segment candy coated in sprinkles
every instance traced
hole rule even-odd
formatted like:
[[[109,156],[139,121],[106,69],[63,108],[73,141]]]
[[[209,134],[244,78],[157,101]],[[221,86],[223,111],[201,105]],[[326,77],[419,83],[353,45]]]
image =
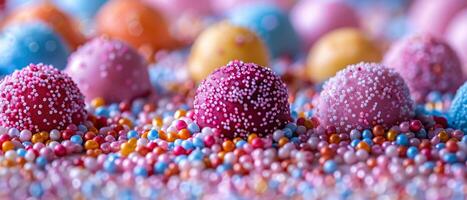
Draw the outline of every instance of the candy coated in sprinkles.
[[[86,112],[84,108],[84,98],[77,86],[68,75],[50,66],[39,64],[36,65],[32,64],[25,68],[6,77],[0,82],[0,125],[6,127],[13,127],[20,130],[27,129],[37,132],[40,131],[49,131],[53,129],[62,129],[71,124],[82,123],[86,116]]]
[[[414,99],[419,102],[424,101],[427,95],[432,91],[438,91],[442,93],[454,93],[464,80],[462,69],[462,65],[458,57],[452,48],[444,41],[428,35],[415,35],[402,39],[394,44],[386,54],[383,62],[387,66],[395,69],[404,79],[408,86]]]
[[[359,63],[347,67],[343,70],[337,73],[337,75],[326,82],[320,95],[320,99],[317,108],[317,115],[323,127],[331,126],[335,126],[338,132],[348,131],[355,129],[365,129],[377,125],[382,125],[387,128],[409,119],[414,115],[414,102],[410,97],[410,93],[407,86],[401,76],[394,70],[383,65],[374,63]]]
[[[245,63],[241,61],[233,61],[215,71],[206,78],[200,85],[197,90],[194,102],[195,119],[201,127],[207,126],[220,129],[222,137],[230,138],[239,137],[245,138],[250,133],[257,133],[263,136],[272,133],[275,129],[280,128],[290,121],[290,115],[287,90],[282,80],[269,69],[252,63]]]

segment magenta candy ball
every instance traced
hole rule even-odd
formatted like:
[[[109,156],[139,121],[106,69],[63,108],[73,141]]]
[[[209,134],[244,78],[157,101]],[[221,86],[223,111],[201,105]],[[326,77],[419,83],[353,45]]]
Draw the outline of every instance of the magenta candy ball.
[[[336,29],[346,27],[350,27],[359,28],[359,20],[355,11],[343,1],[335,0],[301,0],[291,9],[290,17],[292,24],[305,43],[306,48],[309,49],[320,37],[329,32]]]
[[[467,0],[417,0],[412,6],[409,15],[409,22],[413,31],[419,33],[428,33],[438,37],[442,37],[445,32],[448,25],[452,18],[460,11],[467,6]]]
[[[404,78],[411,92],[413,98],[418,102],[423,102],[426,96],[432,91],[438,91],[442,93],[452,92],[453,94],[463,82],[463,77],[461,63],[453,50],[443,41],[427,35],[414,35],[403,39],[395,43],[386,54],[383,61],[386,66],[393,68]]]
[[[446,34],[446,38],[450,45],[455,49],[458,56],[463,64],[463,67],[464,77],[467,77],[467,9],[464,9],[463,11],[457,14],[448,27]]]
[[[127,44],[120,41],[103,38],[95,38],[84,45],[71,55],[66,71],[71,76],[85,96],[88,102],[95,98],[100,97],[104,98],[108,102],[118,102],[128,100],[132,100],[138,97],[148,96],[151,92],[151,86],[148,73],[147,66],[143,57]]]
[[[288,101],[288,93],[284,82],[268,68],[251,63],[244,63],[240,61],[232,61],[225,66],[218,69],[208,76],[198,87],[194,101],[194,118],[201,127],[208,127],[220,129],[222,138],[231,138],[240,137],[245,138],[251,133],[256,133],[261,136],[271,134],[277,129],[281,128],[290,121],[290,111]]]
[[[370,128],[375,125],[381,125],[387,128],[409,119],[414,115],[414,103],[411,99],[409,90],[403,79],[395,70],[376,63],[360,63],[355,65],[351,65],[339,72],[325,83],[318,102],[316,114],[322,127],[334,126],[338,132],[347,132],[353,129],[365,129]]]

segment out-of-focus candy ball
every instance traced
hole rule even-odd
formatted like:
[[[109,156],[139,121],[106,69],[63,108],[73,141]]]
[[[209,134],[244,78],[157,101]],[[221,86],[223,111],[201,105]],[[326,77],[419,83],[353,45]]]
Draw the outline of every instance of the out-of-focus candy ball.
[[[455,49],[458,56],[463,64],[463,68],[464,76],[467,77],[467,9],[465,9],[457,15],[456,16],[451,22],[447,30],[446,34],[446,38],[450,45]]]
[[[112,38],[119,39],[128,43],[144,55],[144,57],[150,61],[153,61],[155,52],[164,49],[170,49],[177,45],[174,39],[170,35],[167,24],[163,16],[157,11],[141,1],[125,0],[113,0],[104,5],[99,12],[96,19],[97,31],[101,34],[108,36]]]
[[[371,62],[379,62],[382,56],[381,50],[362,32],[357,29],[351,28],[343,28],[341,29],[335,30],[327,34],[320,39],[316,43],[310,51],[307,60],[307,68],[310,79],[315,82],[322,82],[335,75],[340,70],[351,64],[355,64],[362,61]]]
[[[409,20],[411,27],[412,31],[418,33],[424,33],[431,34],[438,37],[442,37],[445,32],[447,27],[452,19],[458,12],[467,7],[467,0],[418,0],[413,3],[409,15]]]
[[[219,14],[219,15],[223,15],[227,13],[233,9],[238,7],[251,5],[258,4],[269,4],[277,6],[284,10],[288,10],[294,5],[295,1],[296,0],[210,0],[213,11]]]
[[[292,24],[302,39],[307,50],[320,38],[327,33],[335,29],[346,27],[352,27],[356,28],[359,27],[359,20],[355,11],[343,1],[333,0],[301,0],[293,8],[290,15]]]
[[[229,15],[230,21],[234,24],[247,27],[253,30],[261,37],[268,47],[271,56],[275,57],[283,55],[293,55],[300,50],[300,43],[298,37],[289,20],[285,12],[275,6],[269,5],[250,5],[248,6],[243,6],[236,9]]]
[[[384,62],[387,66],[395,69],[405,80],[409,88],[414,99],[418,102],[423,102],[428,94],[432,91],[437,91],[443,93],[452,92],[453,94],[463,82],[463,77],[461,63],[453,50],[443,41],[427,35],[415,35],[403,39],[392,46],[385,56]]]
[[[208,76],[206,80],[202,82],[197,90],[194,102],[195,119],[200,126],[218,128],[221,132],[221,137],[230,138],[240,137],[245,138],[251,133],[256,133],[262,136],[273,133],[276,129],[281,128],[287,124],[290,120],[290,114],[287,89],[283,81],[269,69],[252,63],[244,63],[240,61],[232,61],[225,66],[218,69]]]
[[[136,98],[149,95],[151,91],[151,86],[146,64],[144,58],[128,45],[120,41],[101,38],[96,38],[81,47],[71,55],[66,71],[77,83],[82,92],[86,97],[86,101],[89,102],[93,99],[100,97],[104,98],[108,102],[118,102],[126,100],[132,100]]]
[[[57,7],[50,3],[38,3],[22,7],[13,12],[13,14],[7,17],[5,24],[19,23],[23,22],[34,21],[40,20],[46,23],[64,38],[64,39],[69,45],[72,50],[76,49],[80,45],[86,41],[86,39],[79,29],[76,22],[71,18],[60,10]]]
[[[94,0],[83,2],[84,1],[70,0],[54,0],[54,2],[58,7],[62,9],[70,15],[74,16],[77,19],[87,28],[91,28],[95,16],[99,10],[108,0]]]
[[[26,23],[13,24],[4,28],[0,36],[0,74],[4,75],[12,73],[15,69],[20,69],[31,63],[42,63],[54,66],[59,69],[65,68],[70,51],[67,45],[59,35],[52,29],[42,22],[24,22]]]
[[[414,103],[410,97],[410,93],[408,88],[401,76],[393,69],[379,64],[371,63],[361,63],[352,65],[337,73],[337,75],[326,82],[320,95],[317,107],[317,116],[321,125],[324,127],[334,126],[338,132],[349,131],[352,129],[366,129],[376,125],[381,125],[387,128],[409,119],[414,115]]]
[[[39,64],[36,65],[32,64],[25,68],[10,75],[5,77],[0,84],[0,125],[4,127],[13,127],[22,130],[27,129],[33,132],[46,131],[50,131],[53,129],[62,129],[71,124],[78,124],[84,122],[86,115],[84,100],[83,96],[76,85],[70,77],[64,73],[50,66]]]
[[[460,129],[465,133],[467,133],[467,82],[465,82],[458,90],[455,97],[452,102],[451,107],[449,111],[450,123],[456,128]]]
[[[221,22],[212,26],[206,30],[198,37],[193,46],[189,57],[188,66],[189,72],[194,80],[200,81],[207,77],[212,72],[216,69],[227,64],[232,60],[241,60],[245,62],[252,62],[257,63],[262,66],[267,66],[269,62],[268,50],[260,38],[252,31],[246,28],[234,25],[228,22]]]
[[[195,0],[197,1],[191,0],[143,0],[158,9],[162,12],[168,17],[176,18],[182,15],[205,16],[210,14],[212,10],[210,4],[210,0]]]

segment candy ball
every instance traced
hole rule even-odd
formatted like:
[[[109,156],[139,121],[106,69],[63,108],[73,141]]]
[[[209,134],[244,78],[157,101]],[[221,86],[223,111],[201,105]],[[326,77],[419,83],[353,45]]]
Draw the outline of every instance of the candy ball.
[[[452,92],[453,94],[463,82],[463,77],[461,63],[453,50],[443,41],[427,35],[417,35],[405,38],[394,44],[384,57],[384,63],[389,67],[393,68],[404,78],[411,92],[413,98],[418,102],[423,102],[428,94],[432,91],[437,91],[443,93]]]
[[[86,114],[84,107],[84,98],[77,86],[69,76],[51,66],[39,64],[37,65],[32,64],[27,67],[19,71],[15,71],[12,75],[7,76],[0,82],[0,125],[4,127],[12,127],[21,130],[27,129],[33,132],[46,131],[50,131],[53,129],[62,129],[71,124],[78,124],[84,121]]]
[[[112,38],[119,39],[128,43],[144,55],[144,57],[150,61],[153,61],[155,52],[164,49],[172,48],[176,45],[168,30],[168,26],[164,18],[160,13],[144,3],[140,1],[120,0],[113,0],[103,6],[99,12],[96,19],[97,31],[101,34],[106,35]]]
[[[410,93],[408,88],[401,76],[393,69],[376,63],[359,63],[350,66],[339,72],[325,83],[318,102],[316,114],[319,120],[320,124],[324,127],[334,126],[338,132],[347,132],[353,129],[368,129],[376,125],[382,125],[385,129],[409,119],[414,115],[414,103],[410,97]]]
[[[101,38],[96,38],[82,46],[70,56],[69,63],[65,71],[77,82],[78,86],[86,97],[86,101],[90,102],[93,99],[100,97],[104,98],[107,102],[118,102],[148,95],[151,91],[151,86],[147,69],[146,63],[143,57],[125,43],[117,40]]]
[[[238,137],[247,138],[248,134],[252,133],[256,133],[261,136],[273,133],[276,129],[281,128],[290,121],[290,114],[287,89],[283,81],[268,68],[259,66],[253,63],[246,63],[239,61],[232,61],[225,66],[218,69],[211,74],[201,83],[196,92],[194,103],[194,118],[201,127],[210,127],[220,129],[222,138],[233,138]]]
[[[7,17],[5,24],[9,24],[23,22],[34,21],[39,20],[47,24],[63,37],[63,38],[69,45],[72,50],[76,49],[80,45],[85,42],[86,39],[76,26],[76,22],[52,4],[48,3],[39,3],[28,6],[22,7],[15,11],[11,16]]]
[[[465,133],[467,133],[467,82],[465,82],[458,90],[454,98],[449,111],[450,122],[455,128],[460,129]]]
[[[437,37],[442,37],[444,34],[449,23],[456,14],[463,9],[467,7],[467,1],[463,0],[444,0],[440,1],[432,0],[418,0],[413,3],[409,15],[409,23],[411,27],[414,32],[421,33],[430,34]]]
[[[194,80],[200,81],[207,77],[211,72],[220,67],[225,65],[232,60],[241,60],[245,62],[251,62],[256,63],[262,66],[268,66],[268,50],[260,38],[253,32],[246,28],[234,25],[228,22],[220,22],[205,30],[197,39],[192,47],[188,62],[188,70]]]
[[[27,23],[13,24],[5,28],[0,35],[0,75],[4,75],[12,73],[15,69],[20,69],[31,63],[43,63],[52,65],[59,69],[65,68],[68,56],[70,52],[68,47],[59,35],[46,25],[41,22],[25,22]]]
[[[307,50],[320,38],[327,33],[338,28],[348,27],[359,28],[359,20],[355,11],[343,1],[313,0],[301,0],[295,5],[290,14],[292,24],[302,39]]]
[[[232,9],[243,6],[246,6],[258,4],[268,4],[277,6],[284,10],[288,10],[294,5],[295,1],[296,0],[210,0],[212,9],[217,13],[220,15],[222,15],[228,12]]]
[[[463,68],[464,76],[467,77],[467,9],[465,9],[457,15],[456,16],[451,22],[447,30],[446,34],[446,38],[450,45],[455,49],[457,54],[461,60],[463,64]]]
[[[80,21],[86,27],[92,27],[90,26],[94,20],[95,15],[96,15],[99,10],[108,0],[95,0],[84,2],[73,0],[54,0],[54,3],[60,8]]]
[[[194,16],[203,16],[211,14],[211,8],[209,0],[199,0],[195,1],[191,0],[145,0],[148,4],[153,6],[162,12],[166,14],[167,17],[173,17],[175,18],[180,16],[186,14]]]
[[[310,51],[307,60],[307,69],[310,79],[315,82],[322,82],[335,75],[340,70],[344,68],[348,65],[364,61],[367,62],[378,62],[381,60],[382,54],[379,48],[362,32],[357,29],[349,28],[343,28],[331,32],[319,39]]]
[[[229,15],[230,21],[234,24],[249,28],[257,33],[261,37],[268,47],[271,56],[274,57],[280,56],[285,54],[289,55],[293,55],[300,50],[300,43],[298,37],[291,24],[285,12],[274,6],[268,5],[252,5],[250,6],[243,6],[236,9]]]

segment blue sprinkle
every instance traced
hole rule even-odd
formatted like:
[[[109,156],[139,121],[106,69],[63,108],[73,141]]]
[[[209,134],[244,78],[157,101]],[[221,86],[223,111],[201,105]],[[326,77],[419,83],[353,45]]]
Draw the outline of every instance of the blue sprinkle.
[[[443,160],[448,163],[451,164],[455,163],[456,161],[457,163],[457,159],[456,154],[451,153],[447,153],[443,156]]]
[[[325,162],[323,168],[323,170],[327,173],[332,173],[337,170],[337,165],[335,161],[333,160],[329,160]]]
[[[129,132],[128,130],[127,137],[129,139],[134,138],[138,138],[138,132],[134,130],[130,130]]]
[[[373,142],[370,138],[367,138],[363,139],[364,142],[371,146],[372,144],[373,146]]]
[[[352,139],[351,145],[352,147],[356,147],[358,144],[359,143],[362,141],[358,139],[354,139],[353,141]]]
[[[70,139],[70,141],[74,143],[75,144],[82,144],[83,142],[83,140],[81,136],[79,135],[73,135]]]
[[[78,126],[78,130],[82,132],[87,132],[88,130],[89,129],[85,126],[81,124],[81,125]]]
[[[427,138],[427,133],[425,129],[421,129],[418,133],[416,133],[417,138],[421,138],[422,139]]]
[[[179,139],[176,139],[174,142],[174,146],[180,146],[182,144],[183,140]]]
[[[21,157],[24,157],[27,152],[24,148],[20,148],[16,150],[17,155]]]
[[[195,133],[199,132],[200,130],[199,126],[195,123],[190,123],[187,128],[188,128],[188,129],[192,134]]]
[[[203,154],[200,150],[196,150],[192,152],[188,157],[189,160],[192,161],[198,160],[202,160],[204,155]]]
[[[148,176],[148,172],[147,172],[146,168],[145,168],[141,166],[138,166],[134,168],[133,173],[137,176],[146,177]]]
[[[290,123],[286,125],[286,128],[288,128],[293,132],[295,132],[297,129],[297,125],[294,123]]]
[[[110,113],[108,109],[104,106],[101,106],[97,108],[96,107],[95,114],[99,116],[109,117],[109,113]]]
[[[148,132],[147,137],[149,140],[154,140],[160,137],[159,136],[159,135],[157,130],[153,129],[152,129]]]
[[[407,157],[412,159],[416,158],[415,157],[419,152],[417,147],[412,146],[408,148],[407,151]]]
[[[33,196],[38,198],[42,196],[44,193],[44,191],[41,184],[37,182],[32,183],[29,187],[29,193]]]
[[[199,148],[203,148],[204,146],[204,141],[201,139],[197,137],[193,138],[193,143],[195,147]]]
[[[409,144],[409,140],[407,136],[408,135],[403,134],[399,134],[396,138],[396,144],[404,146],[408,146]]]
[[[292,130],[288,128],[284,128],[284,130],[283,128],[284,134],[287,138],[291,138],[293,134],[293,131]]]
[[[105,170],[110,173],[114,173],[116,170],[116,164],[112,161],[106,160],[103,165],[104,170]]]
[[[155,174],[156,173],[160,173],[158,174],[164,173],[166,169],[169,166],[164,162],[157,162],[154,167]]]
[[[40,168],[44,168],[47,163],[47,159],[43,156],[39,156],[36,160],[36,165],[40,167]]]
[[[188,140],[185,140],[181,142],[181,145],[184,149],[189,150],[193,149],[194,147],[192,142]]]
[[[373,138],[373,135],[371,131],[367,129],[365,129],[362,134],[362,137],[366,139],[368,138],[369,139]]]
[[[444,143],[439,143],[435,145],[435,148],[438,150],[444,149],[446,146],[446,144]]]
[[[180,155],[176,157],[175,156],[174,162],[178,164],[179,163],[182,161],[187,159],[187,156],[185,155]]]
[[[247,145],[247,142],[243,140],[241,140],[236,143],[236,148],[242,148],[246,143]]]

